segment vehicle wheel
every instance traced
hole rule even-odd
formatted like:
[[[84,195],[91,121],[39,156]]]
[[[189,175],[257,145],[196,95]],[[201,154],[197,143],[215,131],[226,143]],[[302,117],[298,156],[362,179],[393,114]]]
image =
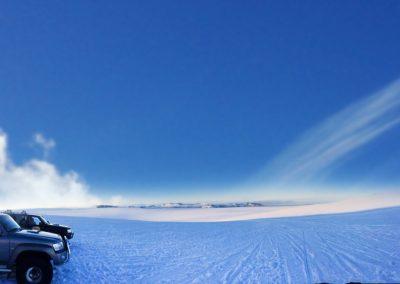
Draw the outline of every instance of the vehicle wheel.
[[[17,278],[17,282],[21,284],[47,284],[51,282],[53,275],[53,269],[50,261],[40,257],[28,257],[23,259],[18,263],[17,268],[16,274]]]

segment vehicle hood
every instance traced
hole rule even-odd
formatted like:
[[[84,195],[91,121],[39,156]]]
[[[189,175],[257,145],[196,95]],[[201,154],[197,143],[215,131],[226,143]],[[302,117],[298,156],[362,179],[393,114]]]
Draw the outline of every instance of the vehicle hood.
[[[49,224],[49,226],[56,227],[61,229],[65,229],[66,230],[71,229],[71,228],[65,225],[55,224]]]
[[[27,240],[34,240],[39,242],[41,241],[55,243],[61,241],[62,241],[62,239],[59,235],[47,232],[42,231],[30,230],[22,230],[15,233],[14,236],[19,239],[22,240],[22,239]]]

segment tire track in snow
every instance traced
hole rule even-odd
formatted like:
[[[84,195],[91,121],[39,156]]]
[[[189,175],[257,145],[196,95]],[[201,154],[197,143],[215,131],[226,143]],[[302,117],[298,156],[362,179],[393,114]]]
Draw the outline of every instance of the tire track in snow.
[[[342,272],[343,278],[346,274],[348,275],[361,276],[362,274],[359,269],[359,266],[352,256],[343,250],[336,249],[336,243],[332,245],[332,241],[326,239],[322,237],[321,233],[316,233],[316,235],[320,240],[326,254],[328,256],[332,259],[332,263],[336,266],[336,270],[343,270]],[[346,280],[351,280],[350,278]]]
[[[294,264],[294,259],[291,260],[291,268],[298,267],[302,267],[302,274],[298,270],[295,274],[295,278],[294,282],[297,283],[302,279],[301,282],[306,283],[311,283],[311,273],[310,266],[308,262],[307,251],[305,248],[305,239],[303,235],[303,231],[296,228],[290,230],[286,230],[279,236],[281,241],[287,243],[286,247],[290,250],[290,248],[293,252],[288,254],[287,256],[293,258],[297,259],[298,263]],[[288,271],[288,275],[294,274],[293,270],[290,274]]]
[[[280,244],[275,244],[276,248],[276,250],[278,258],[279,259],[281,260],[281,266],[283,266],[283,270],[284,282],[287,283],[291,283],[290,277],[288,271],[287,260],[283,258],[280,246],[278,245]],[[273,247],[272,242],[271,240],[271,247]],[[284,261],[284,265],[283,263]]]
[[[210,277],[213,275],[218,274],[219,271],[224,269],[226,265],[229,265],[229,263],[235,263],[237,258],[240,258],[243,254],[243,252],[253,248],[253,244],[251,243],[244,246],[243,246],[238,250],[216,261],[215,260],[208,265],[205,269],[203,269],[200,277],[196,277],[192,282],[197,283],[202,283],[208,280],[206,279]]]
[[[312,283],[311,278],[310,269],[308,260],[307,249],[305,237],[304,230],[302,233],[303,240],[303,244],[304,260],[305,271],[306,273],[307,283]]]
[[[223,283],[235,283],[236,278],[240,275],[240,272],[243,267],[249,260],[249,259],[253,258],[255,254],[259,251],[260,251],[261,245],[261,241],[258,241],[257,243],[251,251],[244,257],[240,260],[239,261],[235,267],[226,274],[225,275],[222,280]]]
[[[267,235],[260,240],[260,247],[252,257],[245,263],[241,269],[241,273],[236,277],[234,281],[240,283],[263,283],[267,282],[274,283],[278,283],[283,282],[283,279],[285,279],[284,283],[288,283],[286,279],[285,273],[282,268],[283,264],[281,255],[280,250],[277,246],[272,240],[271,234],[266,234],[264,230],[262,235]]]

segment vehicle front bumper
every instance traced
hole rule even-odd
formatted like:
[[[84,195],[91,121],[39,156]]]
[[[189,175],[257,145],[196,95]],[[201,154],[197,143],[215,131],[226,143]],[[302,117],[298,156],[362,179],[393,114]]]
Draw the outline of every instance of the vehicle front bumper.
[[[74,232],[72,231],[68,233],[65,234],[67,235],[65,235],[67,239],[72,239],[74,235]]]
[[[66,249],[60,252],[55,253],[55,256],[53,258],[53,264],[56,265],[60,265],[65,263],[69,261],[70,255],[70,253],[69,248],[66,248]]]

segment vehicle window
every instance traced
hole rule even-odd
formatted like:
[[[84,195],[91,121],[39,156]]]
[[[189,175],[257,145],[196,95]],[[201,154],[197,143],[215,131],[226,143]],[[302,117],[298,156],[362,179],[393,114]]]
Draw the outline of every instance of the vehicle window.
[[[43,224],[49,224],[51,223],[42,216],[39,216],[40,219]]]
[[[33,226],[38,226],[42,223],[41,222],[40,218],[36,216],[32,216],[30,219],[32,227]]]
[[[21,222],[22,220],[23,222],[24,216],[14,216],[14,218],[13,218],[16,222],[20,224]]]
[[[0,215],[0,223],[7,232],[13,231],[15,230],[19,230],[20,228],[20,226],[8,215]]]
[[[19,220],[17,218],[17,223],[21,225],[20,226],[24,227],[25,226],[27,225],[27,220],[26,216],[21,216]]]

